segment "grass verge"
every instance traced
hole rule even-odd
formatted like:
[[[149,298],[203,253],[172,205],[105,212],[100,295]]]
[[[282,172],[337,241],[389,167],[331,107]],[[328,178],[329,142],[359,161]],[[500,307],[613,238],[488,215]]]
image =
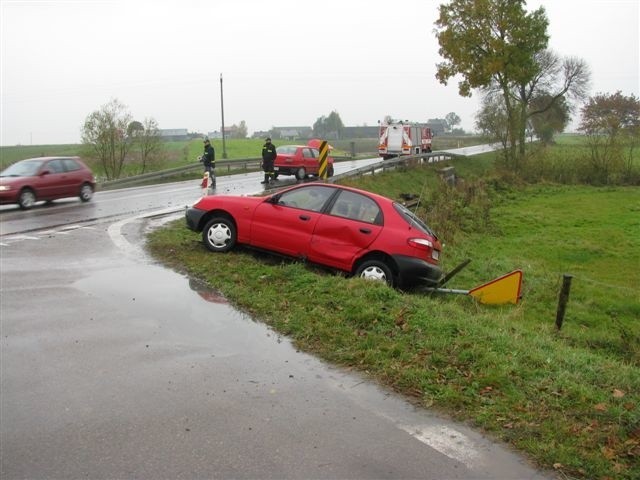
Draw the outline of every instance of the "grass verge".
[[[524,269],[524,299],[517,306],[483,307],[466,296],[428,295],[391,290],[384,286],[340,276],[303,264],[282,260],[240,248],[223,255],[209,254],[201,244],[200,236],[187,230],[182,220],[149,234],[148,247],[154,256],[171,267],[207,281],[238,307],[292,338],[298,347],[331,362],[360,370],[416,402],[472,424],[508,442],[546,468],[552,468],[566,477],[631,479],[640,478],[640,274],[640,190],[632,188],[565,187],[545,185],[515,189],[498,183],[483,183],[492,205],[481,220],[469,221],[445,250],[445,266],[448,270],[464,258],[473,258],[472,264],[450,283],[453,288],[470,288],[516,268]],[[397,199],[402,191],[421,194],[428,221],[438,231],[430,205],[445,197],[459,215],[477,216],[469,196],[470,183],[462,193],[442,190],[433,169],[423,167],[354,180],[349,182]],[[562,273],[575,275],[563,330],[555,328],[556,306]]]

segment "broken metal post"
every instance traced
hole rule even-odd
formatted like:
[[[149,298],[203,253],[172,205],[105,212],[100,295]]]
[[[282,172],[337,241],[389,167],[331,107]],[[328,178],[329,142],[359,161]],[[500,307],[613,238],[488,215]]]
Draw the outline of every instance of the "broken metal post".
[[[571,285],[572,275],[564,274],[562,286],[559,297],[557,313],[556,318],[556,326],[559,331],[562,328],[566,307],[568,301],[570,290]]]

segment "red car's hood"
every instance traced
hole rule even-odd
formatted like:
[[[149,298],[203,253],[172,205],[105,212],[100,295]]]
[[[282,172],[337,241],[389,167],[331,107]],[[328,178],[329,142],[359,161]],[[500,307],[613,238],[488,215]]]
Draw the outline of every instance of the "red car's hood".
[[[30,178],[34,178],[35,177],[25,176],[17,176],[13,177],[0,177],[0,185],[5,185],[12,186],[19,185],[25,182],[25,180]]]
[[[210,210],[214,208],[228,208],[232,206],[235,208],[245,208],[254,209],[259,204],[263,202],[269,196],[249,196],[215,195],[211,195],[203,197],[192,206],[195,208],[206,210]]]

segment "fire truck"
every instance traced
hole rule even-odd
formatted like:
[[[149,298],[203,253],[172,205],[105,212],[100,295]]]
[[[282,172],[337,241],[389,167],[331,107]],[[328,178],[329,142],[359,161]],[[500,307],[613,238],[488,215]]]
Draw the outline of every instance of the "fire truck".
[[[379,133],[379,143],[378,148],[379,154],[383,159],[387,159],[404,155],[413,155],[431,152],[432,136],[431,129],[423,124],[407,122],[385,122],[380,124]]]

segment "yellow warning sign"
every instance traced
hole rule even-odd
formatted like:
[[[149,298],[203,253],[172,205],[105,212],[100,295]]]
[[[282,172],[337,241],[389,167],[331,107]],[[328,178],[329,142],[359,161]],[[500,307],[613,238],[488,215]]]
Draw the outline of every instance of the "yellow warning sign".
[[[319,148],[319,166],[318,177],[324,180],[328,179],[328,161],[327,159],[329,150],[327,141],[322,141]]]
[[[519,269],[495,279],[485,284],[478,286],[467,293],[477,299],[480,303],[487,304],[504,304],[508,303],[517,304],[520,298],[523,272]]]

